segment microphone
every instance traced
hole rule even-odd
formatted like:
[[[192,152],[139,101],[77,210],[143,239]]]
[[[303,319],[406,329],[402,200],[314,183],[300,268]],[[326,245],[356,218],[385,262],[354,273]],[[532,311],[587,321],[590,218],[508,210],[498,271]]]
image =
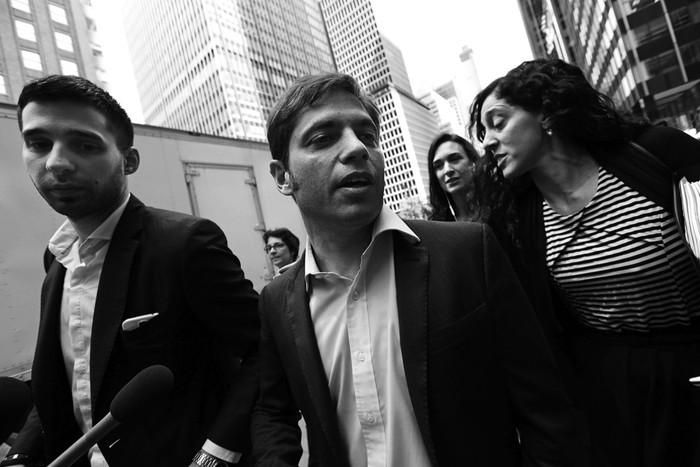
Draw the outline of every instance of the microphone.
[[[125,421],[136,418],[139,413],[146,411],[147,407],[166,394],[171,390],[173,383],[173,374],[167,367],[160,365],[153,365],[141,371],[119,391],[110,404],[110,411],[100,422],[95,425],[51,463],[47,467],[69,467],[87,452],[94,445],[115,428]]]
[[[31,391],[27,384],[13,377],[0,377],[0,444],[6,441],[12,432],[19,432],[23,426],[29,413],[33,406]]]

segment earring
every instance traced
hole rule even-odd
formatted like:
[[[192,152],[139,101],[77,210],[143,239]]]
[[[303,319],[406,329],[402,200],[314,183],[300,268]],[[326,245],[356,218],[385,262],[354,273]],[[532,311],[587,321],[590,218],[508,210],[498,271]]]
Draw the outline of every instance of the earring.
[[[551,128],[547,128],[546,127],[545,132],[548,136],[552,136],[553,134],[553,130]]]

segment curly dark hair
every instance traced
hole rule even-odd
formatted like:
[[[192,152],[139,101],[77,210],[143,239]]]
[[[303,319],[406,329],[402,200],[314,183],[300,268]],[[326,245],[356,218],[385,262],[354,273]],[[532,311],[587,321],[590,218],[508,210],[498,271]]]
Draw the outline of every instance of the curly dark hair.
[[[629,141],[638,129],[638,124],[616,108],[612,99],[593,88],[586,79],[580,68],[559,59],[537,59],[524,62],[490,84],[475,97],[470,110],[470,131],[475,133],[480,142],[484,140],[485,130],[480,120],[482,105],[487,97],[493,94],[509,103],[531,112],[542,112],[545,119],[550,122],[550,128],[559,135],[580,145],[594,154],[601,153],[601,149],[615,149],[621,147]]]
[[[430,217],[431,220],[448,221],[454,219],[449,207],[451,203],[450,195],[444,191],[441,187],[434,168],[433,163],[437,150],[443,143],[450,142],[454,142],[460,145],[464,150],[468,158],[472,163],[476,164],[479,159],[479,155],[475,148],[466,139],[459,135],[451,133],[442,133],[435,138],[430,147],[428,153],[428,161],[429,183],[430,201],[433,211]]]
[[[579,67],[557,59],[537,59],[524,62],[510,71],[504,76],[493,81],[476,96],[470,108],[470,131],[480,141],[484,140],[486,130],[481,121],[482,106],[487,97],[491,95],[531,112],[541,112],[552,131],[560,137],[583,147],[597,159],[603,158],[627,144],[640,130],[649,126],[648,122],[632,116],[617,109],[612,99],[593,88]],[[526,190],[534,188],[528,174],[513,180],[505,180],[493,156],[488,149],[475,173],[475,191],[481,211],[479,216],[492,226],[501,239],[509,238],[516,247],[520,246],[517,231],[518,200],[522,198]]]
[[[300,242],[299,238],[286,228],[279,228],[275,229],[266,230],[263,235],[263,240],[266,245],[270,237],[280,238],[284,244],[288,247],[293,261],[297,261],[298,257]]]

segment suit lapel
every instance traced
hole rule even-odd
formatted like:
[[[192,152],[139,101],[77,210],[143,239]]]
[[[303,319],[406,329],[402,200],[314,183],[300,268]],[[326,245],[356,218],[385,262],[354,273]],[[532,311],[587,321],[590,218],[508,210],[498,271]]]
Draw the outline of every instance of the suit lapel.
[[[41,299],[41,323],[39,331],[37,352],[42,351],[46,348],[60,346],[59,333],[61,301],[62,301],[63,286],[66,269],[57,261],[53,261],[48,270],[42,286]]]
[[[336,414],[332,402],[328,382],[321,358],[310,313],[305,280],[304,255],[303,255],[296,270],[288,272],[296,275],[289,282],[286,292],[286,311],[298,356],[302,376],[315,411],[315,415],[323,429],[331,452],[336,453],[344,452],[339,430],[336,419]],[[342,462],[343,457],[339,456],[336,461]]]
[[[405,374],[413,408],[427,452],[433,464],[437,465],[437,459],[431,435],[429,418],[427,381],[428,375],[427,361],[428,297],[429,260],[427,248],[407,242],[401,234],[394,234],[394,259],[401,346]]]
[[[62,354],[60,340],[60,317],[64,278],[66,270],[58,261],[53,261],[48,270],[42,286],[41,297],[41,317],[36,349],[33,365],[32,377],[34,381],[33,387],[50,392],[54,392],[61,382],[67,382],[65,366],[61,358]],[[51,399],[42,396],[51,396],[47,393],[41,396],[36,395],[37,402]]]
[[[91,391],[93,414],[114,344],[119,331],[126,307],[129,281],[134,254],[139,244],[135,237],[142,229],[143,204],[132,195],[112,237],[102,270],[96,299],[91,340],[91,360],[90,364],[91,378]]]

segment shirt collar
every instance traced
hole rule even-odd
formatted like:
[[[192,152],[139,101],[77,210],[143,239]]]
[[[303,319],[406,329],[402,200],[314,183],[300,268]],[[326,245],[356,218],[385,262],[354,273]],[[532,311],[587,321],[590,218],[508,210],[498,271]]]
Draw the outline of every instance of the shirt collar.
[[[111,241],[113,234],[130,198],[130,192],[123,203],[118,206],[115,210],[88,238],[101,239]]]
[[[365,251],[367,251],[371,248],[377,237],[387,232],[395,231],[403,234],[406,239],[413,244],[418,243],[420,239],[406,224],[402,219],[387,206],[383,205],[379,215],[375,221],[373,227],[372,238],[370,243]],[[305,269],[305,277],[308,291],[309,276],[315,275],[321,273],[316,262],[310,238],[307,235],[306,244],[306,250],[304,267]],[[326,273],[330,275],[336,273]]]
[[[70,220],[66,219],[49,241],[48,247],[51,253],[58,258],[67,254],[70,250],[72,246],[79,238],[77,233]],[[130,198],[130,192],[124,202],[119,205],[110,215],[85,241],[86,242],[93,240],[102,240],[111,241],[113,234]]]

